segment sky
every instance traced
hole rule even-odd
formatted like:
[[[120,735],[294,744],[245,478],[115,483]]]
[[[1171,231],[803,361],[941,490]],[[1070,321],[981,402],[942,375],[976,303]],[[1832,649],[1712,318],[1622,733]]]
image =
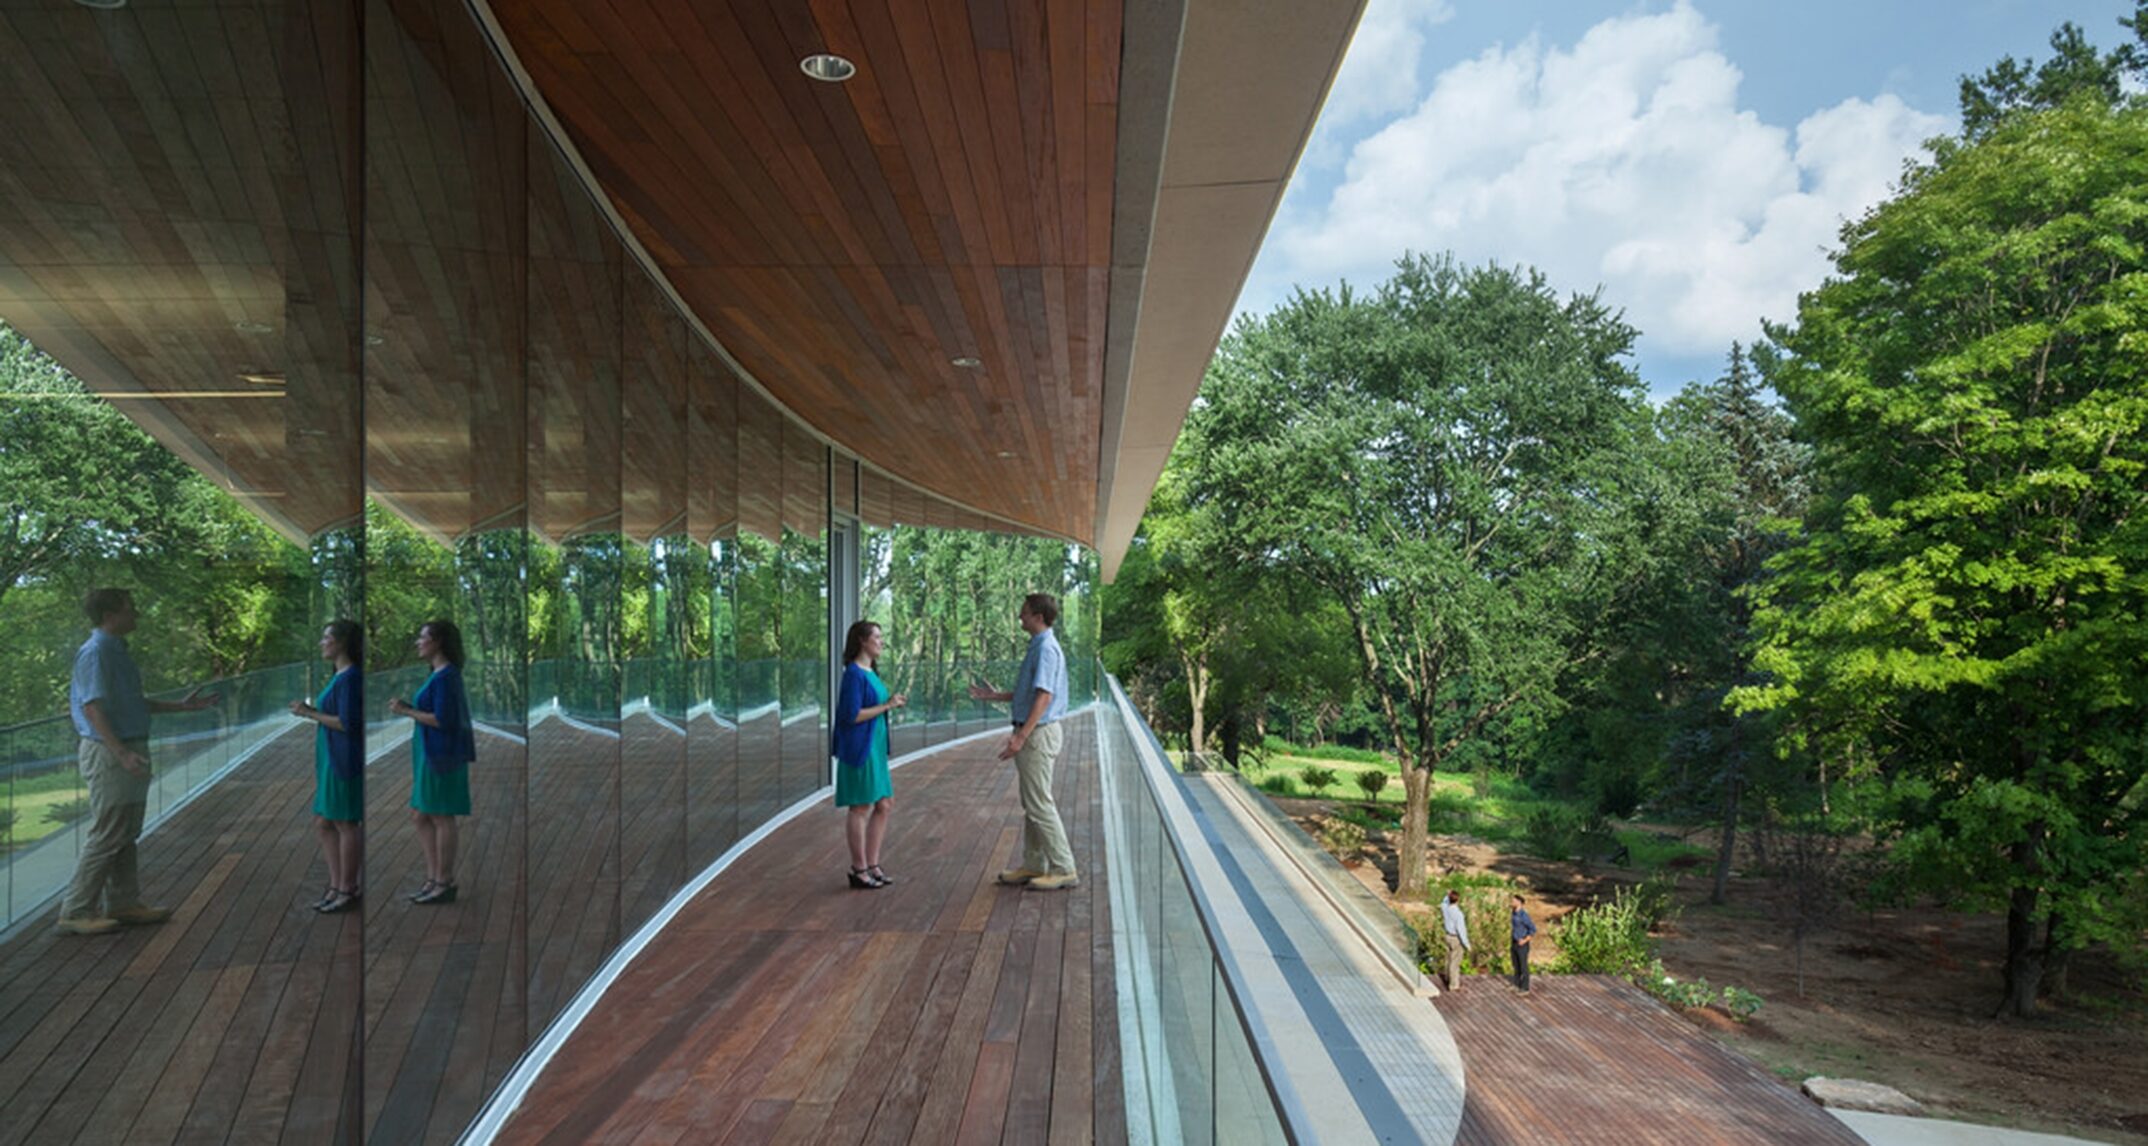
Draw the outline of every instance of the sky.
[[[1842,224],[1883,199],[1926,139],[1956,130],[1959,78],[2008,56],[2045,58],[2050,32],[2070,19],[2106,50],[2131,36],[2115,22],[2132,11],[2132,0],[1650,0],[1626,5],[1575,0],[1371,0],[1238,305],[1240,313],[1266,313],[1296,286],[1375,285],[1404,251],[1452,251],[1466,263],[1524,264],[1543,270],[1561,295],[1598,289],[1642,333],[1633,364],[1659,401],[1690,381],[1718,376],[1731,342],[1758,338],[1762,320],[1793,319],[1797,294],[1823,281]]]

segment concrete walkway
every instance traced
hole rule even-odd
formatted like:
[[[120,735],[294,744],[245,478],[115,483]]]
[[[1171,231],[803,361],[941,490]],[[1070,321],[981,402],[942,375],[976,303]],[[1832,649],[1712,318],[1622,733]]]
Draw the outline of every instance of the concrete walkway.
[[[1947,1120],[1844,1110],[1828,1110],[1831,1114],[1874,1146],[2099,1146],[2094,1140]]]

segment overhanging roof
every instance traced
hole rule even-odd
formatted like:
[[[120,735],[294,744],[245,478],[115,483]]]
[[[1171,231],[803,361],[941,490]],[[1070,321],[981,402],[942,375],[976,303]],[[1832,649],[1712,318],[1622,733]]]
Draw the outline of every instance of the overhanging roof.
[[[839,445],[900,479],[992,518],[1095,545],[1110,576],[1131,538],[1355,26],[1361,0],[1150,3],[1098,0],[963,5],[886,0],[817,7],[777,0],[592,6],[569,0],[528,0],[485,8],[505,55],[608,202],[643,260],[747,380]],[[805,79],[800,59],[831,51],[857,63],[858,76],[838,86]]]

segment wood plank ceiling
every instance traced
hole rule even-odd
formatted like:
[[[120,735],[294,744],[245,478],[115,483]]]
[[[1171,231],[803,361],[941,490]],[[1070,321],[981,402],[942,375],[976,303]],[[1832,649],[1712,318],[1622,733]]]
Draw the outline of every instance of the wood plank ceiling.
[[[1117,116],[1121,0],[1048,0],[1011,4],[908,0],[523,0],[491,7],[521,65],[636,238],[710,333],[777,401],[867,461],[921,487],[1010,521],[1086,541],[1094,532]],[[807,79],[799,60],[832,51],[857,63],[857,77],[837,86]]]

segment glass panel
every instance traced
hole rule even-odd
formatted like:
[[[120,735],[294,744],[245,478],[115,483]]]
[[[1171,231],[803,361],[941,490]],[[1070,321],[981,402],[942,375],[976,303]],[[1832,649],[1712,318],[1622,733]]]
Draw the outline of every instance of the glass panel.
[[[741,392],[739,403],[738,475],[739,523],[734,581],[737,607],[735,634],[739,689],[738,752],[740,832],[749,833],[776,813],[781,801],[781,732],[779,619],[783,602],[781,558],[782,422],[779,413],[757,397]]]
[[[0,997],[13,1036],[0,1049],[11,1139],[51,1141],[235,1135],[241,1094],[287,1133],[356,1134],[357,915],[314,915],[332,854],[357,866],[357,849],[324,851],[314,828],[316,724],[291,710],[332,677],[319,642],[325,621],[356,616],[355,567],[331,584],[314,576],[315,542],[361,519],[358,21],[353,9],[288,2],[108,13],[73,4],[11,6],[0,26],[0,284],[0,494],[12,526],[0,551],[0,758],[7,766]],[[99,623],[84,607],[96,588],[128,589],[100,601],[103,638],[84,667],[104,666],[95,743],[86,753],[68,704],[78,651]],[[339,737],[339,820],[354,838],[362,813],[360,747]],[[165,920],[88,939],[56,935],[53,920],[150,919],[143,906],[174,908]],[[200,1019],[221,1007],[258,1017],[244,1032]],[[311,1049],[256,1066],[263,1042]]]
[[[830,755],[825,713],[829,685],[827,536],[829,507],[829,464],[827,448],[795,423],[783,422],[783,513],[780,560],[782,567],[782,614],[779,625],[782,665],[782,804],[786,806],[827,783]]]
[[[689,872],[697,872],[719,857],[740,836],[737,749],[736,645],[732,571],[736,547],[737,497],[737,386],[726,367],[697,339],[688,340],[691,396],[688,428],[689,532],[700,544],[698,561],[685,561],[695,608],[688,636],[690,697],[687,788]]]
[[[623,571],[621,753],[622,925],[628,935],[659,908],[685,880],[686,804],[685,784],[686,708],[682,678],[691,596],[687,566],[706,558],[686,533],[687,328],[655,286],[637,271],[628,275],[626,293],[626,372],[622,406],[622,501],[628,540]]]
[[[532,655],[532,705],[530,714],[529,1005],[533,1032],[552,1020],[620,938],[620,650],[624,623],[621,584],[627,557],[622,525],[621,396],[624,253],[607,224],[548,145],[532,143],[529,194],[529,353]]]
[[[524,333],[526,120],[475,26],[414,5],[373,2],[366,9],[367,252],[366,465],[369,486],[367,620],[373,635],[369,702],[387,747],[371,772],[366,948],[370,1010],[365,1052],[368,1135],[379,1142],[450,1136],[473,1116],[492,1080],[516,1057],[527,1029],[524,1007],[525,652]],[[443,1038],[442,1029],[485,1033],[479,1038]],[[459,673],[434,673],[461,653]],[[406,897],[448,886],[417,905]],[[414,708],[438,729],[404,714]]]

